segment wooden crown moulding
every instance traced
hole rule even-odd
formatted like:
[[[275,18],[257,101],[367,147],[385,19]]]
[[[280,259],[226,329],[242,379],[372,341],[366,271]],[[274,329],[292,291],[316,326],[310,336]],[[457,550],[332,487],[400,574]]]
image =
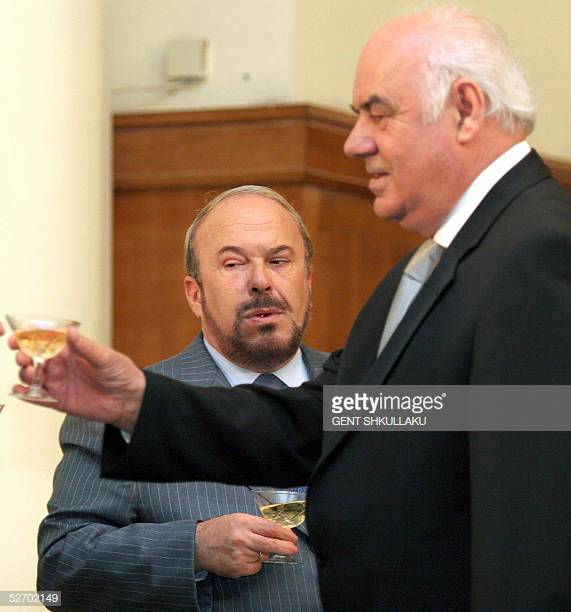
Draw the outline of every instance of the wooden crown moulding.
[[[114,191],[222,186],[247,183],[276,184],[319,183],[367,193],[368,178],[361,161],[347,158],[343,153],[343,144],[355,119],[347,113],[304,105],[257,107],[185,112],[115,115],[114,120]]]
[[[271,184],[286,184],[311,183],[368,193],[367,186],[369,179],[360,160],[348,159],[343,152],[343,144],[355,120],[349,113],[307,105],[272,106],[179,112],[121,114],[114,117],[114,189],[118,191],[226,186],[248,183]],[[555,177],[571,191],[571,164],[562,160],[546,159]]]
[[[341,127],[350,129],[354,123],[354,116],[345,112],[305,104],[289,105],[261,106],[257,107],[240,107],[221,109],[172,112],[134,113],[114,115],[114,128],[134,128],[197,125],[206,125],[214,123],[233,123],[241,121],[258,121],[262,119],[313,119],[327,122]]]

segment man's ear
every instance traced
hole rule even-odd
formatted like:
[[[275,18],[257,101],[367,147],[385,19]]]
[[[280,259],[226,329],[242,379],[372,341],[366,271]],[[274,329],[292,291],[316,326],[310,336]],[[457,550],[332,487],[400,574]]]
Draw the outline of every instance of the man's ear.
[[[185,293],[187,301],[191,309],[197,318],[201,320],[202,314],[202,294],[200,285],[194,277],[187,275],[184,280],[185,288]]]
[[[455,111],[457,138],[459,144],[466,144],[472,141],[484,124],[487,105],[486,97],[480,87],[471,79],[461,78],[453,83],[450,94],[451,102]]]
[[[307,274],[306,279],[307,277],[308,290],[309,298],[309,302],[310,312],[313,308],[313,292],[312,285],[313,271],[311,265],[307,270]]]
[[[307,270],[307,281],[310,289],[310,291],[312,287],[313,271],[313,270],[311,266],[309,266]]]

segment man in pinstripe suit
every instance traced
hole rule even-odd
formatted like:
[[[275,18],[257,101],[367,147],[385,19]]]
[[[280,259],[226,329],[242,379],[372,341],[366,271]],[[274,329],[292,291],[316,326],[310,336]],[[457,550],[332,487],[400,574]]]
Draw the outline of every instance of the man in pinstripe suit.
[[[258,516],[253,493],[246,487],[197,482],[160,484],[99,479],[102,425],[67,416],[59,436],[64,456],[57,469],[48,517],[40,525],[38,590],[61,590],[63,610],[155,610],[272,611],[320,610],[315,561],[304,526],[297,530],[297,549],[292,533]],[[189,305],[201,322],[202,332],[183,352],[150,367],[153,371],[196,386],[228,386],[254,382],[259,373],[274,373],[284,386],[296,386],[320,373],[326,354],[299,345],[309,318],[312,244],[301,218],[279,194],[263,187],[248,186],[223,192],[200,212],[187,234],[185,288]],[[294,553],[299,549],[300,565],[262,564],[261,559],[270,552]]]

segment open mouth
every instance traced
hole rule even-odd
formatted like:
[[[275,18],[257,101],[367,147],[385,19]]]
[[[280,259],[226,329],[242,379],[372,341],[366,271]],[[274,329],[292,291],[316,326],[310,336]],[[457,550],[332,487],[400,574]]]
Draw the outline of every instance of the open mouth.
[[[390,174],[383,172],[377,172],[375,173],[371,173],[371,178],[369,182],[369,190],[375,193],[375,190],[379,190],[383,188],[384,181]]]
[[[247,313],[244,318],[248,320],[255,321],[263,321],[271,319],[284,313],[280,310],[275,308],[261,308],[252,310]]]

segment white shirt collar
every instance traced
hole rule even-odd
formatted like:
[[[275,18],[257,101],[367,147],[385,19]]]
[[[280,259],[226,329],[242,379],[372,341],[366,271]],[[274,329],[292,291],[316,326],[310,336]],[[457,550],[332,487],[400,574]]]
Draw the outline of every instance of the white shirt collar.
[[[235,386],[241,384],[251,384],[257,377],[261,373],[251,371],[241,367],[231,362],[218,351],[203,337],[204,343],[213,360],[223,373],[231,386]],[[281,380],[289,387],[297,387],[310,378],[308,370],[304,362],[301,350],[299,348],[290,361],[279,369],[273,372]]]
[[[439,229],[435,233],[433,239],[442,247],[447,248],[487,194],[499,180],[532,150],[526,141],[522,141],[513,146],[495,160],[481,172],[454,206]]]

